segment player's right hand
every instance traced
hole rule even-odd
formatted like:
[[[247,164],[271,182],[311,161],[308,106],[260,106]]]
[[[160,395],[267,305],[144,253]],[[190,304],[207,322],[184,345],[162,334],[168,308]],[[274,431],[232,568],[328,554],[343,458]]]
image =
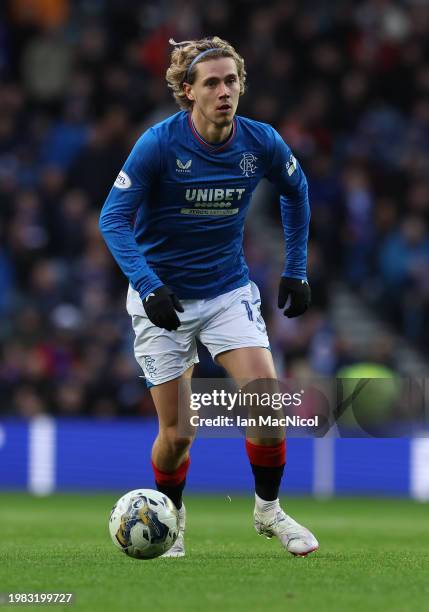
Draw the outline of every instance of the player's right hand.
[[[151,322],[158,327],[171,331],[176,330],[181,324],[176,311],[184,313],[184,309],[180,301],[171,289],[164,285],[152,292],[143,299],[143,304],[146,314]]]

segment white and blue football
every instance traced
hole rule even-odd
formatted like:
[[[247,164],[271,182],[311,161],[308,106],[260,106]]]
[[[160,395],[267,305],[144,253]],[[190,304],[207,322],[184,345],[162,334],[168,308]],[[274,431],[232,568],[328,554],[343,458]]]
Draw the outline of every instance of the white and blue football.
[[[151,559],[162,555],[172,547],[178,536],[178,512],[172,501],[164,494],[152,489],[137,489],[127,493],[120,498],[112,508],[109,521],[109,530],[114,545],[120,550],[129,556],[138,559]]]

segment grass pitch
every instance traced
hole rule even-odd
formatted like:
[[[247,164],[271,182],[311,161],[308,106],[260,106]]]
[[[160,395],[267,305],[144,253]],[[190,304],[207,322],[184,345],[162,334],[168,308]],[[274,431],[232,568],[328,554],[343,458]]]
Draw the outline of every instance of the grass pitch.
[[[116,550],[110,540],[107,527],[109,511],[119,495],[58,495],[40,499],[21,494],[0,494],[0,592],[75,592],[74,605],[50,605],[58,610],[115,611],[242,611],[363,611],[416,612],[429,610],[429,506],[404,500],[348,499],[325,501],[292,498],[284,506],[291,515],[314,531],[321,544],[320,551],[306,558],[295,558],[282,550],[278,541],[257,536],[252,525],[252,498],[188,497],[187,558],[181,559],[133,560]],[[27,605],[24,609],[39,609],[44,606]]]

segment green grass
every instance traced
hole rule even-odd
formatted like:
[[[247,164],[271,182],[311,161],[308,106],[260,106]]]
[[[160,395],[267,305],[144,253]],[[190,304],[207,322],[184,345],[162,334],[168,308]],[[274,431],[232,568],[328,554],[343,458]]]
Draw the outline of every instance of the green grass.
[[[429,610],[429,509],[427,505],[401,500],[342,499],[322,502],[308,499],[291,499],[287,507],[290,514],[312,529],[320,540],[320,551],[307,558],[295,558],[282,550],[278,541],[258,537],[252,528],[252,498],[233,497],[231,502],[222,497],[188,497],[187,557],[183,559],[161,559],[138,561],[127,557],[113,547],[107,532],[109,510],[119,495],[99,495],[95,496],[61,495],[39,499],[20,494],[0,494],[0,592],[75,592],[76,602],[73,606],[52,606],[55,610],[120,611],[148,610],[159,611],[285,611],[363,611],[415,612]],[[44,606],[28,606],[22,609],[35,610]]]

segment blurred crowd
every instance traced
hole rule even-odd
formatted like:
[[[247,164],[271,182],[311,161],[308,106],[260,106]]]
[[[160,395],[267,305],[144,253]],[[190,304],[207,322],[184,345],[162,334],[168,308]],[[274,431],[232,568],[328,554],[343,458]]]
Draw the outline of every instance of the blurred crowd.
[[[239,104],[239,113],[275,125],[298,157],[308,177],[312,209],[312,224],[309,254],[309,279],[313,288],[314,306],[303,318],[288,321],[275,309],[279,265],[262,242],[247,234],[246,251],[253,279],[259,284],[279,375],[303,372],[329,376],[355,360],[345,337],[337,337],[328,312],[333,283],[344,282],[396,331],[421,351],[428,351],[429,324],[429,4],[422,0],[253,1],[91,0],[11,0],[0,5],[0,412],[27,416],[47,412],[63,415],[92,415],[101,417],[150,413],[153,408],[133,356],[133,334],[124,305],[127,284],[103,242],[98,229],[98,215],[113,182],[135,140],[146,127],[177,111],[165,81],[170,36],[178,41],[216,34],[230,41],[245,58],[248,74],[248,91]],[[274,195],[265,202],[265,215],[279,224],[278,198]],[[220,375],[202,350],[199,375]],[[370,357],[391,365],[391,348]]]

